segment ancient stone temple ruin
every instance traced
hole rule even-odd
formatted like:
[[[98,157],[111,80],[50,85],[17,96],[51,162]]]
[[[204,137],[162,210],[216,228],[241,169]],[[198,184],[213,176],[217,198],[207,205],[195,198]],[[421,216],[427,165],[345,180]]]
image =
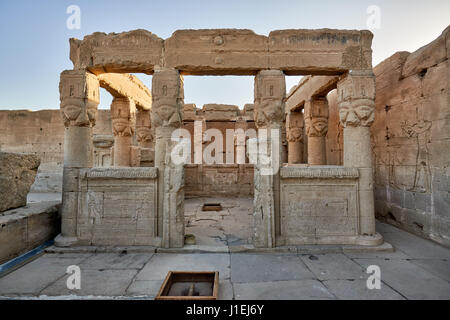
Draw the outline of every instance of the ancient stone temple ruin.
[[[62,194],[62,229],[55,242],[57,246],[104,245],[148,245],[167,248],[182,247],[185,239],[184,208],[185,193],[200,194],[218,187],[204,182],[208,172],[223,172],[223,176],[239,176],[236,181],[245,187],[233,192],[253,195],[252,243],[255,247],[270,248],[280,246],[311,244],[352,244],[368,246],[379,245],[384,241],[375,229],[373,161],[370,135],[375,113],[375,78],[371,63],[372,34],[368,31],[322,30],[277,30],[264,37],[249,30],[218,29],[214,30],[178,30],[166,41],[145,30],[139,30],[118,34],[95,33],[80,40],[70,39],[70,56],[75,68],[61,73],[60,88],[61,112],[64,124],[64,160]],[[254,104],[240,110],[231,106],[205,106],[201,110],[192,105],[184,105],[183,75],[254,75]],[[195,142],[203,139],[202,130],[221,117],[228,119],[216,129],[223,132],[228,128],[246,130],[253,128],[257,135],[237,135],[226,139],[224,145],[232,143],[231,162],[204,163],[196,161]],[[327,94],[337,88],[338,115],[342,131],[342,162],[331,164],[327,162],[326,135],[331,117]],[[113,136],[92,135],[97,120],[100,86],[113,95],[110,116]],[[192,133],[189,142],[193,162],[185,163],[175,161],[173,155],[182,140],[173,139],[174,132],[182,127]],[[293,93],[286,97],[285,75],[308,75]],[[134,76],[128,73],[153,74],[151,92]],[[269,163],[262,158],[258,144],[262,142],[270,152]],[[230,148],[221,156],[228,157]]]

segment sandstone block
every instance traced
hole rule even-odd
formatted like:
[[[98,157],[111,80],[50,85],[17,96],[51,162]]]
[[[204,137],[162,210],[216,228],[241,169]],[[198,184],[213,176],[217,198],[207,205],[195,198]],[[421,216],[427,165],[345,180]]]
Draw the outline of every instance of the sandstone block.
[[[344,30],[334,30],[326,29],[310,30],[301,29],[297,30],[282,30],[272,31],[269,35],[269,67],[273,69],[281,69],[288,75],[298,75],[311,73],[324,75],[331,74],[350,69],[354,70],[371,68],[371,45],[373,34],[368,31]]]
[[[447,59],[446,36],[447,35],[443,34],[436,39],[432,42],[410,54],[404,64],[402,74],[403,77],[407,77],[418,73]]]
[[[25,206],[27,201],[27,195],[31,186],[34,182],[40,160],[38,156],[31,154],[23,154],[0,152],[0,212],[13,208]]]
[[[253,31],[242,29],[206,29],[204,30],[178,30],[173,33],[171,37],[165,40],[165,59],[166,67],[173,67],[185,74],[232,74],[239,75],[254,74],[256,69],[268,69],[268,50],[267,37],[255,34]]]
[[[82,41],[74,38],[70,39],[70,58],[74,65],[75,69],[87,69],[96,74],[108,72],[142,72],[151,74],[155,65],[161,65],[163,46],[163,40],[148,31],[140,29],[117,34],[113,33],[108,34],[97,32],[87,36]]]

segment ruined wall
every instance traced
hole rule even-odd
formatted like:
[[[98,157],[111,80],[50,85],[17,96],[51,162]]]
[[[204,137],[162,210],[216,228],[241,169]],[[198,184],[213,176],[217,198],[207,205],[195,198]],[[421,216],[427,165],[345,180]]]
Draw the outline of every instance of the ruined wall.
[[[375,121],[372,127],[372,143],[375,165],[375,204],[377,217],[409,231],[434,240],[443,244],[450,245],[450,172],[449,168],[450,160],[450,97],[449,78],[450,72],[448,59],[450,50],[450,28],[447,28],[438,39],[412,53],[398,52],[375,67],[374,72],[376,76],[376,110]]]
[[[62,171],[64,140],[64,127],[59,110],[42,110],[38,111],[20,110],[15,111],[9,110],[0,110],[0,151],[10,152],[29,153],[35,154],[39,156],[41,161],[36,179],[31,189],[31,192],[60,192],[62,184]],[[94,129],[94,134],[112,134],[109,110],[99,110],[97,123]]]
[[[41,158],[41,164],[35,181],[30,192],[61,192],[62,182],[62,171],[64,140],[64,127],[59,110],[46,110],[36,111],[20,110],[16,111],[0,110],[0,151],[19,152],[24,152],[36,154]],[[239,165],[235,164],[229,165],[199,165],[193,164],[186,166],[185,182],[186,186],[185,192],[187,196],[227,195],[232,196],[248,196],[253,194],[253,166],[248,164]],[[194,120],[200,120],[205,122],[203,129],[213,128],[219,129],[224,136],[223,147],[225,164],[226,140],[226,129],[236,129],[236,120],[245,123],[245,127],[254,129],[252,104],[247,105],[242,111],[237,106],[209,104],[200,109],[191,104],[186,104],[183,128],[190,131],[193,144],[194,134]],[[112,137],[110,110],[99,110],[98,116],[94,130],[94,135],[106,135]],[[203,142],[203,149],[207,146],[212,142]]]

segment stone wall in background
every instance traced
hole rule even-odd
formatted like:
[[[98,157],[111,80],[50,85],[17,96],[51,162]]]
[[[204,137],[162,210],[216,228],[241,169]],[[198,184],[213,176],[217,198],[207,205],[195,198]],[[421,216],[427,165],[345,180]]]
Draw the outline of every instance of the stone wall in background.
[[[18,110],[0,110],[0,151],[7,152],[14,152],[35,154],[40,157],[41,163],[34,183],[31,188],[31,192],[61,192],[62,182],[63,149],[64,141],[64,127],[59,110],[42,110],[38,111]],[[94,134],[112,134],[109,110],[99,110],[97,123],[94,129]]]
[[[447,28],[436,40],[412,53],[398,52],[375,67],[374,72],[376,76],[376,110],[375,121],[372,127],[372,143],[375,165],[375,204],[377,217],[409,231],[434,240],[443,244],[450,245],[450,168],[450,97],[449,76],[450,28]]]
[[[38,155],[41,161],[35,182],[31,188],[31,192],[61,192],[64,139],[64,127],[59,110],[44,110],[36,111],[20,110],[16,111],[0,110],[0,151],[9,152],[29,153]],[[186,184],[185,192],[187,196],[227,195],[232,196],[248,196],[253,194],[253,166],[248,164],[244,165],[201,165],[193,164],[187,166],[185,178]],[[193,104],[185,104],[183,127],[191,133],[192,143],[194,142],[194,121],[203,121],[203,130],[210,128],[219,129],[223,134],[223,155],[225,164],[226,140],[226,129],[247,128],[255,128],[253,120],[253,104],[247,104],[242,111],[235,105],[208,104],[202,108],[198,108]],[[94,132],[95,137],[112,138],[111,118],[109,110],[99,110]],[[109,149],[101,152],[107,152],[106,157],[110,160]],[[204,149],[211,142],[203,142]],[[235,140],[232,142],[236,152]],[[194,156],[192,147],[192,161]]]

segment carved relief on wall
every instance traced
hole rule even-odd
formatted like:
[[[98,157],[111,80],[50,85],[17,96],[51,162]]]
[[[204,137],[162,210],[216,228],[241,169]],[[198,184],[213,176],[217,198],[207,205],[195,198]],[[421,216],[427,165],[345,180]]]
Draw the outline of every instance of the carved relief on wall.
[[[409,139],[415,139],[417,147],[414,180],[412,188],[409,190],[420,192],[430,192],[431,176],[430,163],[428,146],[430,130],[433,122],[420,119],[416,123],[410,124],[406,121],[401,124],[402,131],[404,132]]]
[[[184,98],[182,81],[177,71],[172,71],[157,73],[153,76],[152,89],[153,100],[152,109],[152,127],[172,127],[177,128],[182,125],[182,120],[183,100]]]
[[[284,119],[284,110],[285,86],[285,79],[284,75],[281,71],[273,70],[266,70],[266,72],[263,71],[258,74],[255,79],[255,93],[254,120],[258,128],[270,126],[274,124],[278,126]]]
[[[87,195],[88,214],[88,218],[91,224],[100,224],[104,216],[103,196],[103,192],[88,192]]]
[[[111,112],[112,126],[113,132],[115,136],[131,136],[134,134],[136,122],[135,113],[135,107],[134,103],[127,98],[114,98],[114,99],[111,105]]]

